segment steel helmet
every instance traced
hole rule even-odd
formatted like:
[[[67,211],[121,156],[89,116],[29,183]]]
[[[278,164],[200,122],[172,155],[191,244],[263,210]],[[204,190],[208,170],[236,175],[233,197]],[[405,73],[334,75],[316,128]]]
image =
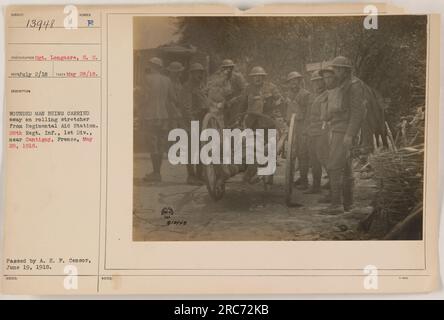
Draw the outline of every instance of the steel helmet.
[[[301,74],[299,72],[295,71],[291,72],[290,72],[287,77],[287,81],[289,81],[296,78],[303,78]]]
[[[152,58],[148,61],[152,64],[156,65],[160,67],[163,67],[163,63],[161,59],[157,57],[154,57]]]
[[[184,69],[183,65],[179,62],[177,61],[173,61],[175,62],[172,62],[168,65],[167,70],[171,72],[180,72],[184,70]]]
[[[334,74],[334,71],[332,67],[330,66],[323,68],[320,70],[319,71],[319,75],[323,77],[324,77],[326,73],[329,73]]]
[[[338,56],[334,58],[331,64],[332,67],[339,67],[352,68],[352,66],[351,61],[347,58],[343,56]]]
[[[320,71],[317,70],[315,71],[311,74],[311,79],[309,80],[313,81],[317,80],[321,80],[323,79],[321,75],[320,76]]]
[[[222,63],[221,67],[224,68],[229,67],[233,67],[235,66],[234,62],[230,59],[226,59],[222,61]]]
[[[267,74],[264,69],[260,66],[256,66],[252,68],[249,74],[249,76],[258,76],[256,75],[266,76]]]
[[[205,70],[203,66],[199,63],[194,63],[192,64],[191,65],[189,70],[190,72],[193,71],[203,71]]]

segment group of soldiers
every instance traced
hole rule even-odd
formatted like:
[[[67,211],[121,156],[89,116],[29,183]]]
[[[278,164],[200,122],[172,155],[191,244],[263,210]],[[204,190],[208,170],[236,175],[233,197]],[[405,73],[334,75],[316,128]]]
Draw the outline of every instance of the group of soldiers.
[[[179,61],[171,62],[165,69],[160,58],[155,57],[150,59],[145,78],[143,88],[136,88],[136,95],[140,100],[141,109],[138,116],[149,141],[153,172],[145,176],[144,180],[151,182],[161,181],[162,154],[166,151],[168,130],[177,126],[189,127],[191,121],[201,121],[207,112],[217,110],[222,113],[225,124],[232,122],[238,114],[246,113],[263,114],[273,119],[282,118],[288,123],[293,114],[296,122],[297,155],[299,171],[299,177],[294,183],[306,193],[321,194],[321,183],[323,167],[328,176],[328,183],[324,186],[330,190],[329,195],[319,200],[331,204],[323,211],[327,214],[338,214],[351,210],[353,203],[353,178],[350,152],[355,138],[359,131],[366,112],[363,84],[360,80],[352,76],[352,65],[349,59],[342,56],[335,57],[329,66],[311,73],[312,93],[305,89],[303,76],[297,71],[290,72],[286,79],[286,92],[282,93],[277,86],[267,79],[267,73],[262,66],[253,67],[248,75],[248,83],[242,74],[235,70],[235,64],[229,58],[223,61],[219,70],[214,76],[206,80],[206,71],[202,64],[194,63],[189,66],[188,80],[182,85],[181,76],[185,69]],[[187,184],[202,185],[201,170],[199,166],[187,165]],[[312,174],[312,183],[310,187],[308,177],[310,167]],[[261,126],[257,122],[248,126]]]

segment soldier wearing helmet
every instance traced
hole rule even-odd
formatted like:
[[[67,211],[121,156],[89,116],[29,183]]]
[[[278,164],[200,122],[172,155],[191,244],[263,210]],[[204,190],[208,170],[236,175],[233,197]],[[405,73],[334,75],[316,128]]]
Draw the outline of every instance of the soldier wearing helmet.
[[[151,182],[161,182],[161,177],[162,155],[167,149],[168,144],[167,140],[168,132],[172,126],[171,122],[177,115],[177,108],[175,104],[174,89],[171,80],[166,76],[162,74],[163,64],[161,59],[157,57],[153,57],[149,61],[144,81],[141,100],[143,105],[137,118],[140,120],[143,132],[147,133],[147,140],[149,143],[149,150],[151,157],[153,171],[144,177],[144,181]]]
[[[242,74],[234,70],[235,66],[234,62],[230,59],[226,59],[222,61],[222,62],[219,74],[221,79],[221,84],[222,94],[225,101],[225,105],[224,116],[226,123],[231,123],[235,117],[239,112],[239,107],[238,107],[240,99],[246,87],[246,81]]]
[[[205,83],[205,68],[199,63],[192,63],[189,68],[189,74],[188,81],[183,85],[182,92],[180,96],[185,129],[190,130],[191,121],[202,121],[203,118],[208,111],[208,102],[206,94],[207,89]],[[199,164],[196,169],[193,164],[187,164],[187,183],[193,185],[202,185],[201,176],[202,172],[202,168]],[[189,158],[196,155],[189,154]],[[191,137],[190,133],[188,137]]]
[[[299,164],[299,171],[300,177],[296,180],[295,184],[300,186],[302,190],[308,189],[309,154],[305,127],[306,123],[306,115],[307,109],[310,104],[311,98],[310,92],[303,88],[303,77],[298,71],[293,71],[288,74],[286,83],[289,89],[287,99],[287,121],[290,121],[292,114],[295,114],[296,120],[297,147],[297,152],[296,152]]]
[[[204,72],[205,70],[205,68],[201,65],[203,64],[197,63],[192,63],[190,66],[189,72],[190,70],[190,72],[199,71]]]
[[[323,77],[320,75],[320,71],[314,71],[311,76],[311,83],[314,91],[313,94],[313,101],[307,110],[306,121],[306,132],[308,141],[309,161],[312,169],[313,181],[312,188],[305,193],[321,193],[321,187],[322,167],[326,168],[328,157],[328,133],[327,129],[323,124],[323,117],[326,112],[328,93]]]
[[[251,80],[245,91],[242,101],[242,109],[247,112],[265,114],[270,116],[274,116],[278,106],[282,103],[283,99],[276,85],[266,80],[267,72],[260,66],[254,66],[249,73],[250,80]]]
[[[337,88],[329,91],[328,97],[327,114],[327,120],[329,121],[331,133],[331,139],[327,167],[330,179],[331,193],[331,204],[324,213],[331,214],[339,214],[350,210],[353,203],[353,178],[350,152],[352,147],[352,143],[358,132],[366,113],[364,89],[362,82],[355,78],[352,78],[352,65],[349,59],[342,56],[338,56],[332,60],[331,66],[334,72],[337,83]]]

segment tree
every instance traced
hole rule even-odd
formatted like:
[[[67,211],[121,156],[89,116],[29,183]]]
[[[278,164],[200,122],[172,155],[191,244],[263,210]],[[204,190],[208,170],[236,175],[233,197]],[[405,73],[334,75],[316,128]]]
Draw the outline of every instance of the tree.
[[[420,104],[424,105],[426,65],[427,25],[427,16],[379,16],[378,29],[367,30],[363,26],[363,17],[358,16],[352,17],[183,17],[178,19],[178,24],[181,44],[192,44],[211,56],[211,71],[216,70],[222,60],[226,58],[234,59],[242,72],[247,73],[254,65],[262,65],[267,71],[271,79],[277,84],[281,83],[288,73],[295,70],[306,74],[305,67],[306,63],[328,60],[338,55],[350,56],[354,64],[356,75],[391,101],[389,113],[396,118],[401,114],[408,113],[411,107],[415,107]]]

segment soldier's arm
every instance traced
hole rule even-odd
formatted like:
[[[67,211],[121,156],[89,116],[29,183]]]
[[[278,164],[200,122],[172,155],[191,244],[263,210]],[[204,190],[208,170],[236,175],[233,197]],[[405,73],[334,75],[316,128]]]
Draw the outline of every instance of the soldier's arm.
[[[360,83],[354,82],[356,83],[352,83],[350,90],[350,116],[348,126],[346,131],[346,135],[350,137],[354,137],[358,133],[365,114],[365,100],[363,87]]]

